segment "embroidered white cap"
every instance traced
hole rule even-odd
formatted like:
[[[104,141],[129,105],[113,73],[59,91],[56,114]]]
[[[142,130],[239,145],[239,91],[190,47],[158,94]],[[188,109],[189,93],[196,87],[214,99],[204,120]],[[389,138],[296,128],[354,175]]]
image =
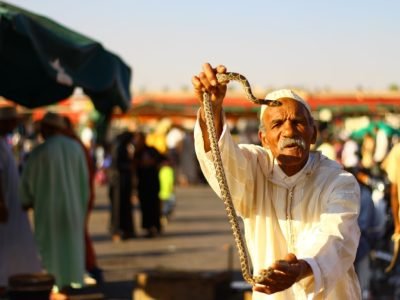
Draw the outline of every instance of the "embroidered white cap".
[[[277,90],[273,91],[266,95],[265,99],[274,100],[278,100],[282,98],[289,98],[299,102],[303,104],[310,114],[310,116],[312,115],[311,111],[311,107],[309,105],[306,100],[305,100],[293,91],[289,89],[279,89],[281,90]],[[268,108],[268,105],[263,105],[261,106],[260,115],[260,120],[262,120],[262,117],[266,108]]]
[[[18,119],[19,117],[16,108],[13,106],[1,106],[0,109],[0,120],[5,120]]]

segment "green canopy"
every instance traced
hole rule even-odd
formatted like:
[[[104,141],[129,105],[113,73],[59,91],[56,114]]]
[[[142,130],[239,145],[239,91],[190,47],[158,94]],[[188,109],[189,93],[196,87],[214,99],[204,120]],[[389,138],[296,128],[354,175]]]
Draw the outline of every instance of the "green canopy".
[[[382,121],[371,121],[368,126],[365,127],[355,131],[350,134],[351,138],[358,140],[360,140],[364,138],[364,137],[367,133],[373,136],[375,136],[375,129],[382,129],[388,136],[399,135],[400,137],[400,129],[396,129],[394,128],[388,124]]]
[[[109,114],[114,106],[118,106],[124,111],[130,107],[131,98],[130,91],[131,69],[119,57],[104,49],[100,43],[67,28],[43,16],[38,15],[0,1],[0,95],[19,104],[30,108],[34,108],[51,104],[69,97],[72,93],[75,87],[81,87],[92,100],[96,109],[102,113]]]

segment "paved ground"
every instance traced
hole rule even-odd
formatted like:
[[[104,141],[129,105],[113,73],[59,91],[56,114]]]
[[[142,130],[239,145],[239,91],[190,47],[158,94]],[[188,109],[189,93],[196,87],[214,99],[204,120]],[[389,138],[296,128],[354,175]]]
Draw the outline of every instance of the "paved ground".
[[[105,187],[97,187],[97,193],[96,206],[90,220],[90,230],[94,243],[100,267],[104,270],[105,284],[100,288],[107,299],[118,300],[132,300],[132,291],[135,286],[135,275],[143,271],[156,270],[173,270],[193,272],[204,271],[219,272],[231,270],[233,281],[241,281],[242,277],[239,271],[239,261],[231,232],[222,201],[218,199],[208,186],[194,186],[177,189],[177,205],[175,213],[162,236],[152,239],[141,237],[145,234],[140,230],[140,214],[138,210],[134,211],[136,227],[139,234],[138,238],[116,243],[112,241],[108,231],[109,217],[109,205]],[[396,279],[378,275],[379,279],[372,284],[376,292],[373,300],[385,300],[398,299],[394,296]],[[242,293],[233,293],[229,300],[243,299]]]
[[[99,265],[104,271],[105,284],[103,290],[109,299],[131,299],[131,292],[135,284],[134,279],[136,274],[145,270],[174,270],[194,272],[203,271],[219,272],[233,270],[233,278],[241,280],[238,260],[230,227],[226,217],[223,204],[207,186],[194,186],[190,187],[177,189],[177,207],[171,221],[166,227],[163,236],[151,239],[143,237],[140,226],[140,214],[138,210],[134,211],[136,227],[139,237],[134,239],[118,242],[112,242],[108,229],[109,219],[109,205],[105,187],[97,187],[96,207],[91,216],[89,229],[94,243]]]

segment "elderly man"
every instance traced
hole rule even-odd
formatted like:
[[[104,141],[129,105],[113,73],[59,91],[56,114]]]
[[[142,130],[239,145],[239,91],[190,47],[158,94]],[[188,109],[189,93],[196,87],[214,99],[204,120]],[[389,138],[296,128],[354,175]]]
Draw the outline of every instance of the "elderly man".
[[[235,209],[244,222],[245,236],[255,275],[261,270],[272,268],[272,274],[260,284],[253,286],[253,299],[361,299],[358,280],[353,265],[360,234],[357,220],[359,209],[359,187],[357,181],[351,174],[344,171],[340,165],[317,152],[310,152],[310,145],[315,143],[317,132],[309,105],[300,97],[290,90],[278,90],[267,95],[267,99],[280,101],[280,106],[263,106],[260,115],[261,126],[259,132],[262,147],[255,145],[236,145],[233,141],[223,115],[223,102],[226,92],[226,83],[221,84],[217,81],[216,74],[226,72],[224,65],[213,68],[207,62],[200,73],[192,78],[192,83],[201,105],[194,134],[196,151],[203,172],[212,188],[220,195],[210,152],[210,142],[206,128],[203,99],[203,91],[208,92],[213,106],[214,119],[222,160]]]
[[[44,267],[47,271],[55,276],[57,288],[62,288],[70,286],[77,287],[82,286],[85,267],[84,224],[88,201],[89,185],[87,164],[84,153],[80,145],[72,139],[62,134],[67,126],[64,119],[60,115],[48,112],[40,123],[40,132],[45,141],[32,151],[23,169],[21,184],[21,188],[24,206],[34,208],[35,234]]]
[[[22,204],[18,192],[19,176],[17,166],[12,151],[11,146],[7,141],[7,135],[15,129],[19,117],[14,106],[5,106],[0,108],[0,297],[8,283],[8,278],[13,275],[24,273],[35,273],[41,271],[41,266],[31,227],[26,213],[22,208]]]

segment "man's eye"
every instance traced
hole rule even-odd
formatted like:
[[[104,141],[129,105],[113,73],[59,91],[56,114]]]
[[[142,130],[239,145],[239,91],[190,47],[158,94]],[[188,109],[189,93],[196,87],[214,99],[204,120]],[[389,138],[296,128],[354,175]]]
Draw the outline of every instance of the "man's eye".
[[[304,120],[294,120],[293,123],[294,125],[299,126],[299,125],[302,126],[306,124],[306,121]]]

